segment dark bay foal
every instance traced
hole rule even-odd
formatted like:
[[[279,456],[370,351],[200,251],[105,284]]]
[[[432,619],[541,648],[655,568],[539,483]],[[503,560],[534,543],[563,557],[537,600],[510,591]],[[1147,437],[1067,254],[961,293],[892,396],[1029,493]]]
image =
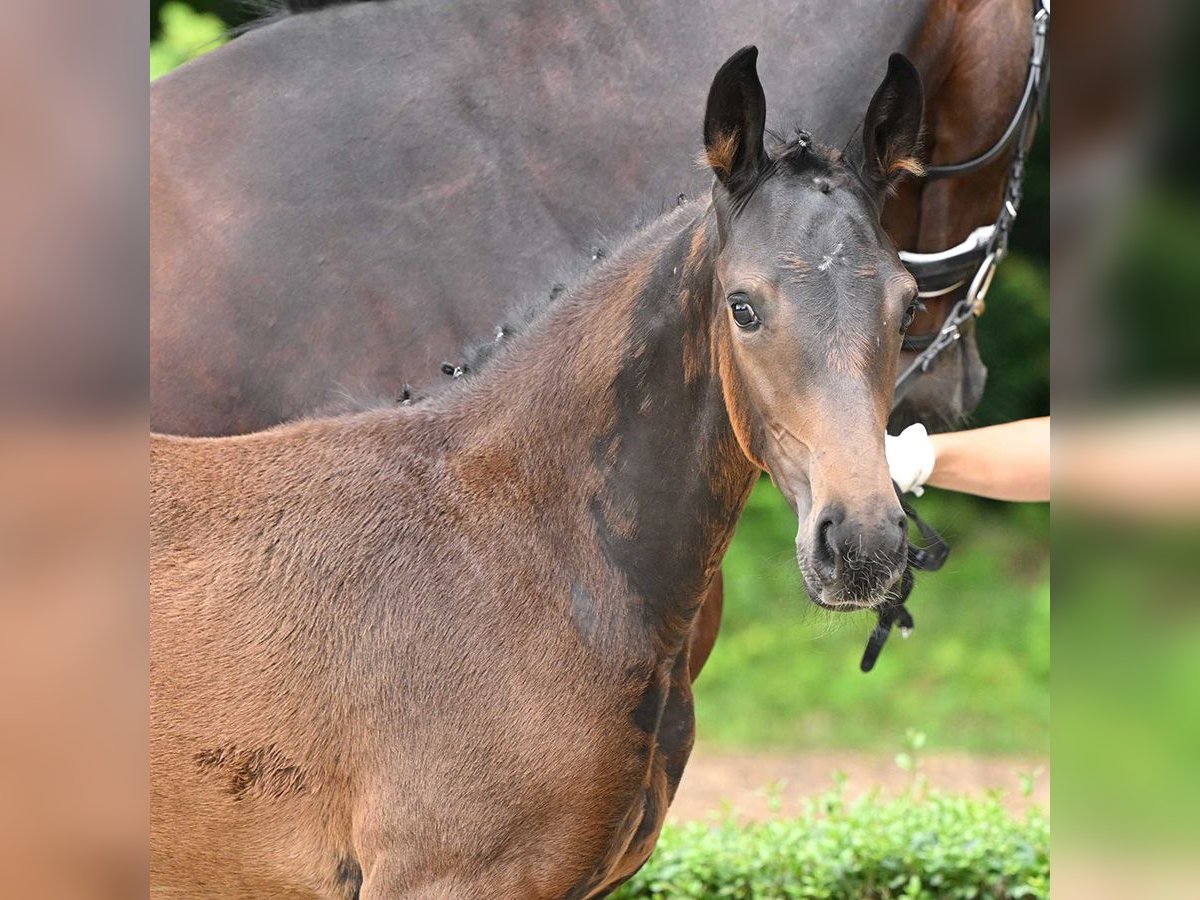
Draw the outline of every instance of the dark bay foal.
[[[704,124],[707,161],[717,175],[710,202],[683,205],[642,230],[489,361],[485,371],[419,403],[219,439],[152,439],[152,884],[156,897],[583,898],[603,896],[642,865],[652,849],[692,746],[693,720],[685,643],[757,472],[769,471],[798,513],[798,560],[812,599],[831,608],[867,608],[884,600],[906,561],[905,523],[888,478],[882,443],[903,332],[916,290],[879,223],[880,198],[911,161],[921,121],[921,87],[914,67],[896,55],[867,111],[861,160],[849,161],[800,135],[768,152],[764,147],[765,104],[752,47],[735,54],[714,77]]]

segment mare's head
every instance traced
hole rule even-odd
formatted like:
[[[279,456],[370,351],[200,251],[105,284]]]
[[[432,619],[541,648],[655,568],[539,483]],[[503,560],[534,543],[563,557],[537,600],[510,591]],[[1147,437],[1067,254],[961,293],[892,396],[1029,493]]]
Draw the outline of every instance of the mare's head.
[[[882,200],[898,178],[914,168],[923,107],[921,78],[909,60],[894,54],[865,115],[861,160],[852,163],[803,135],[770,152],[764,144],[765,98],[756,70],[756,48],[739,50],[717,73],[709,93],[704,130],[707,160],[715,172],[714,205],[719,241],[715,288],[720,307],[714,341],[729,416],[741,448],[754,463],[769,472],[798,515],[797,554],[807,590],[820,606],[847,609],[878,605],[901,575],[906,559],[906,521],[890,481],[884,453],[884,432],[891,404],[902,338],[915,310],[916,286],[879,223]]]

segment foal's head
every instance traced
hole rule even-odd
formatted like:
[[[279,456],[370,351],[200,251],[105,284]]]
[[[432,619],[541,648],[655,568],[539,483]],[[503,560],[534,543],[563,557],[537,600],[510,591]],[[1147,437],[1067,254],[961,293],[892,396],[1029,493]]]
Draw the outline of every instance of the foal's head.
[[[879,222],[883,196],[903,173],[914,169],[923,106],[921,80],[912,64],[899,53],[891,57],[886,76],[871,101],[863,124],[862,161],[850,164],[841,155],[812,144],[806,133],[769,153],[764,146],[765,97],[756,70],[757,49],[749,47],[737,52],[717,73],[709,94],[704,130],[707,158],[716,175],[714,205],[718,228],[716,292],[722,302],[714,341],[729,413],[739,443],[750,459],[770,473],[800,518],[796,549],[808,592],[818,604],[836,609],[877,605],[900,576],[906,560],[906,520],[892,488],[884,455],[884,437],[903,334],[913,314],[917,288]]]

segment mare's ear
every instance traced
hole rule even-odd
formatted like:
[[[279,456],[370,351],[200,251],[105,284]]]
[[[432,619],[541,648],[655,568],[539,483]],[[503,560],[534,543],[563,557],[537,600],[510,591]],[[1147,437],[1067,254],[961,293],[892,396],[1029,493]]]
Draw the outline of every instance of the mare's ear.
[[[757,50],[756,46],[747,46],[734,53],[716,73],[708,95],[704,127],[705,157],[721,183],[731,192],[750,183],[767,161],[763,147],[766,109],[764,92],[756,70]]]
[[[869,105],[863,125],[864,177],[881,190],[892,189],[906,174],[921,175],[924,170],[917,157],[924,106],[923,89],[920,75],[915,66],[901,53],[893,53],[889,58],[887,72]]]

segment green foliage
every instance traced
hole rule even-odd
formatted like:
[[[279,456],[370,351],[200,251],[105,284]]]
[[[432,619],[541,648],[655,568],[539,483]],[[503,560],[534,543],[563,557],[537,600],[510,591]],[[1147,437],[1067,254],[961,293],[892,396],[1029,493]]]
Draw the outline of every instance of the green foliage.
[[[1049,895],[1049,822],[1044,814],[1034,811],[1024,822],[1013,818],[995,797],[973,798],[934,792],[885,800],[873,795],[846,805],[839,787],[816,800],[802,818],[741,826],[730,820],[713,826],[705,823],[667,824],[651,861],[614,896],[620,900],[705,898],[845,898],[849,900],[911,898],[1043,898]]]
[[[171,2],[162,7],[161,14],[161,32],[158,39],[150,44],[150,78],[154,79],[170,71],[188,60],[220,45],[225,40],[225,24],[215,15],[199,13],[181,2]]]
[[[1045,264],[1018,253],[1014,253],[1000,265],[988,296],[986,313],[978,322],[976,335],[982,359],[989,368],[989,375],[983,399],[969,424],[976,427],[1049,414],[1050,315],[1049,270]]]
[[[726,748],[771,747],[781,749],[854,747],[892,751],[910,726],[925,733],[929,749],[1041,754],[1049,751],[1049,516],[1047,507],[993,504],[932,490],[917,502],[921,513],[941,529],[953,547],[945,569],[937,573],[919,573],[910,606],[918,626],[907,641],[894,634],[873,673],[863,675],[857,666],[875,617],[868,613],[832,613],[814,607],[803,590],[795,557],[796,519],[776,489],[764,479],[752,495],[725,563],[726,609],[717,645],[695,686],[699,741]]]
[[[1195,336],[1200,325],[1200,306],[1195,299],[1196,285],[1200,283],[1200,222],[1193,198],[1159,188],[1144,194],[1131,203],[1122,245],[1114,248],[1115,264],[1105,284],[1098,286],[1100,303],[1095,314],[1109,320],[1110,335],[1106,369],[1111,386],[1126,394],[1160,385],[1197,384]]]

